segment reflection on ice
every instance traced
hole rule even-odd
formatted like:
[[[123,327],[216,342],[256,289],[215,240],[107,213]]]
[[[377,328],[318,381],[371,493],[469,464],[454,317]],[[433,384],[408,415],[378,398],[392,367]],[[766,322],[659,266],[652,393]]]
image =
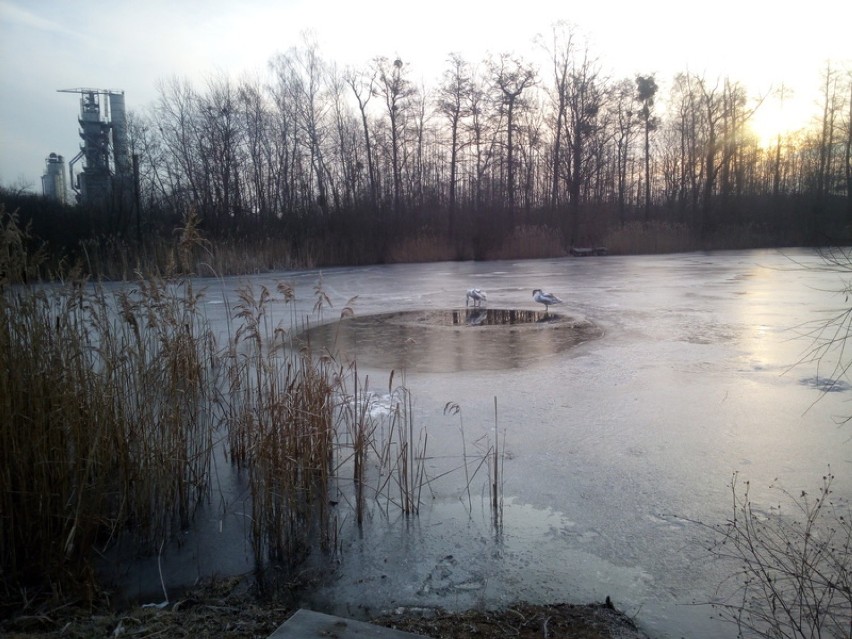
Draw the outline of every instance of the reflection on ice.
[[[426,321],[444,326],[459,326],[463,325],[478,326],[509,326],[540,323],[556,324],[565,321],[563,317],[550,313],[517,309],[489,309],[478,308],[472,309],[441,311],[431,311]]]

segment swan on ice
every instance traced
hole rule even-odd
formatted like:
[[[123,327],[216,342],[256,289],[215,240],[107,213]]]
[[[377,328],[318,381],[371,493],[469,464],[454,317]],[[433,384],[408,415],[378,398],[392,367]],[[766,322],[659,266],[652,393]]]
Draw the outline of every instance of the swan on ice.
[[[539,289],[534,289],[532,293],[534,301],[545,305],[546,312],[549,312],[549,306],[563,303],[563,301],[552,293],[546,293]]]
[[[474,307],[479,306],[484,302],[487,301],[487,296],[486,292],[478,288],[472,288],[467,291],[466,296],[466,308],[472,300]]]

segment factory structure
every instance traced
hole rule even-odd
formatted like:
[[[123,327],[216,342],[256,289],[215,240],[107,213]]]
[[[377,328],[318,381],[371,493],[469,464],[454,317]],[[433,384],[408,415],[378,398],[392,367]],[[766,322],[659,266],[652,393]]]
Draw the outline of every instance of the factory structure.
[[[76,88],[58,90],[64,93],[80,94],[79,134],[81,139],[80,151],[67,163],[68,183],[65,182],[65,164],[63,156],[51,153],[46,160],[46,167],[42,182],[44,195],[62,201],[67,199],[69,184],[77,202],[87,206],[129,208],[133,201],[134,173],[129,148],[124,91],[107,89]]]

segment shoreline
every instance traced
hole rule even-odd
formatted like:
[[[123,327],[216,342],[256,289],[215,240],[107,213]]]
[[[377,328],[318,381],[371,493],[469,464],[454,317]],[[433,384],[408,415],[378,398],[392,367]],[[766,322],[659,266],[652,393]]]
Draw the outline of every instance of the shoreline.
[[[231,578],[214,580],[187,591],[175,602],[115,607],[106,602],[100,606],[84,607],[68,604],[46,604],[34,609],[21,611],[0,622],[0,633],[9,639],[46,639],[118,636],[122,635],[168,639],[190,636],[227,636],[234,639],[266,639],[299,608],[276,597],[259,597],[246,589],[244,580]],[[453,613],[437,609],[402,608],[362,621],[415,633],[435,639],[496,639],[569,636],[575,639],[649,639],[632,620],[608,601],[601,603],[579,604],[558,603],[540,604],[520,602],[497,609],[485,610],[474,609]]]

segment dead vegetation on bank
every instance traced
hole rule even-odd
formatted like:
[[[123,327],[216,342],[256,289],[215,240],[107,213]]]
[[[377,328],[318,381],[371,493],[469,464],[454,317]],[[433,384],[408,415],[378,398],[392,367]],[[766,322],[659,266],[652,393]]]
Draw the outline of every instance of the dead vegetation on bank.
[[[266,637],[295,611],[290,602],[269,595],[256,580],[220,579],[154,606],[119,609],[96,580],[95,558],[120,538],[136,543],[140,552],[156,553],[175,532],[189,526],[198,503],[211,498],[211,453],[223,445],[234,467],[250,476],[253,510],[250,534],[257,565],[297,563],[314,538],[333,555],[342,523],[327,509],[332,490],[346,499],[360,525],[369,499],[382,511],[416,516],[427,477],[425,466],[427,436],[425,426],[413,424],[410,392],[390,378],[387,390],[387,420],[375,422],[371,389],[357,377],[357,367],[344,365],[327,352],[316,357],[305,344],[294,344],[292,328],[300,322],[292,310],[286,326],[272,321],[269,307],[276,293],[285,306],[294,300],[293,288],[282,282],[277,291],[242,289],[234,306],[226,343],[219,345],[203,312],[203,292],[194,290],[191,279],[138,279],[115,293],[73,271],[49,285],[38,284],[42,257],[28,250],[29,237],[15,217],[3,213],[0,253],[0,446],[0,553],[2,557],[0,631],[10,638],[129,636],[162,638],[196,636]],[[525,637],[534,627],[552,637],[568,628],[578,637],[607,638],[624,623],[610,609],[593,606],[530,606],[523,604],[500,611],[393,615],[375,621],[430,636]],[[495,525],[500,525],[502,451],[498,449],[495,399],[495,441],[470,458],[464,444],[457,472],[464,474],[464,492],[475,476],[486,476]],[[314,311],[320,319],[329,303],[320,283],[316,286]],[[183,234],[176,253],[187,269],[190,249]]]
[[[247,477],[251,493],[249,537],[259,578],[269,564],[295,567],[314,548],[334,557],[349,520],[361,524],[366,508],[417,516],[424,486],[430,481],[425,469],[427,425],[413,423],[411,394],[391,373],[381,412],[373,410],[377,393],[358,377],[357,367],[296,339],[302,319],[292,309],[287,322],[276,317],[294,301],[293,288],[282,281],[276,291],[243,287],[229,312],[226,335],[215,335],[205,314],[204,291],[195,290],[192,279],[139,278],[123,287],[108,288],[72,272],[49,284],[38,283],[39,261],[28,250],[28,235],[14,216],[0,213],[0,520],[0,617],[28,615],[44,606],[61,607],[73,600],[95,608],[105,595],[97,579],[97,559],[120,540],[144,553],[157,555],[177,532],[190,528],[197,506],[216,501],[213,453],[224,450],[235,471]],[[330,303],[320,281],[315,288],[314,316],[319,322]],[[496,483],[496,450],[487,450],[482,458],[495,461],[489,476]],[[483,463],[465,456],[458,469]],[[183,252],[193,242],[181,235]]]
[[[244,580],[233,578],[209,583],[189,591],[168,607],[135,607],[122,610],[94,609],[69,605],[53,608],[44,607],[0,623],[0,633],[9,639],[89,639],[93,637],[131,636],[146,639],[181,639],[191,637],[228,637],[232,639],[265,639],[295,612],[295,608],[279,601],[258,598],[247,588]],[[606,603],[585,605],[517,603],[500,609],[457,612],[400,610],[365,621],[436,639],[645,639],[632,620]]]

